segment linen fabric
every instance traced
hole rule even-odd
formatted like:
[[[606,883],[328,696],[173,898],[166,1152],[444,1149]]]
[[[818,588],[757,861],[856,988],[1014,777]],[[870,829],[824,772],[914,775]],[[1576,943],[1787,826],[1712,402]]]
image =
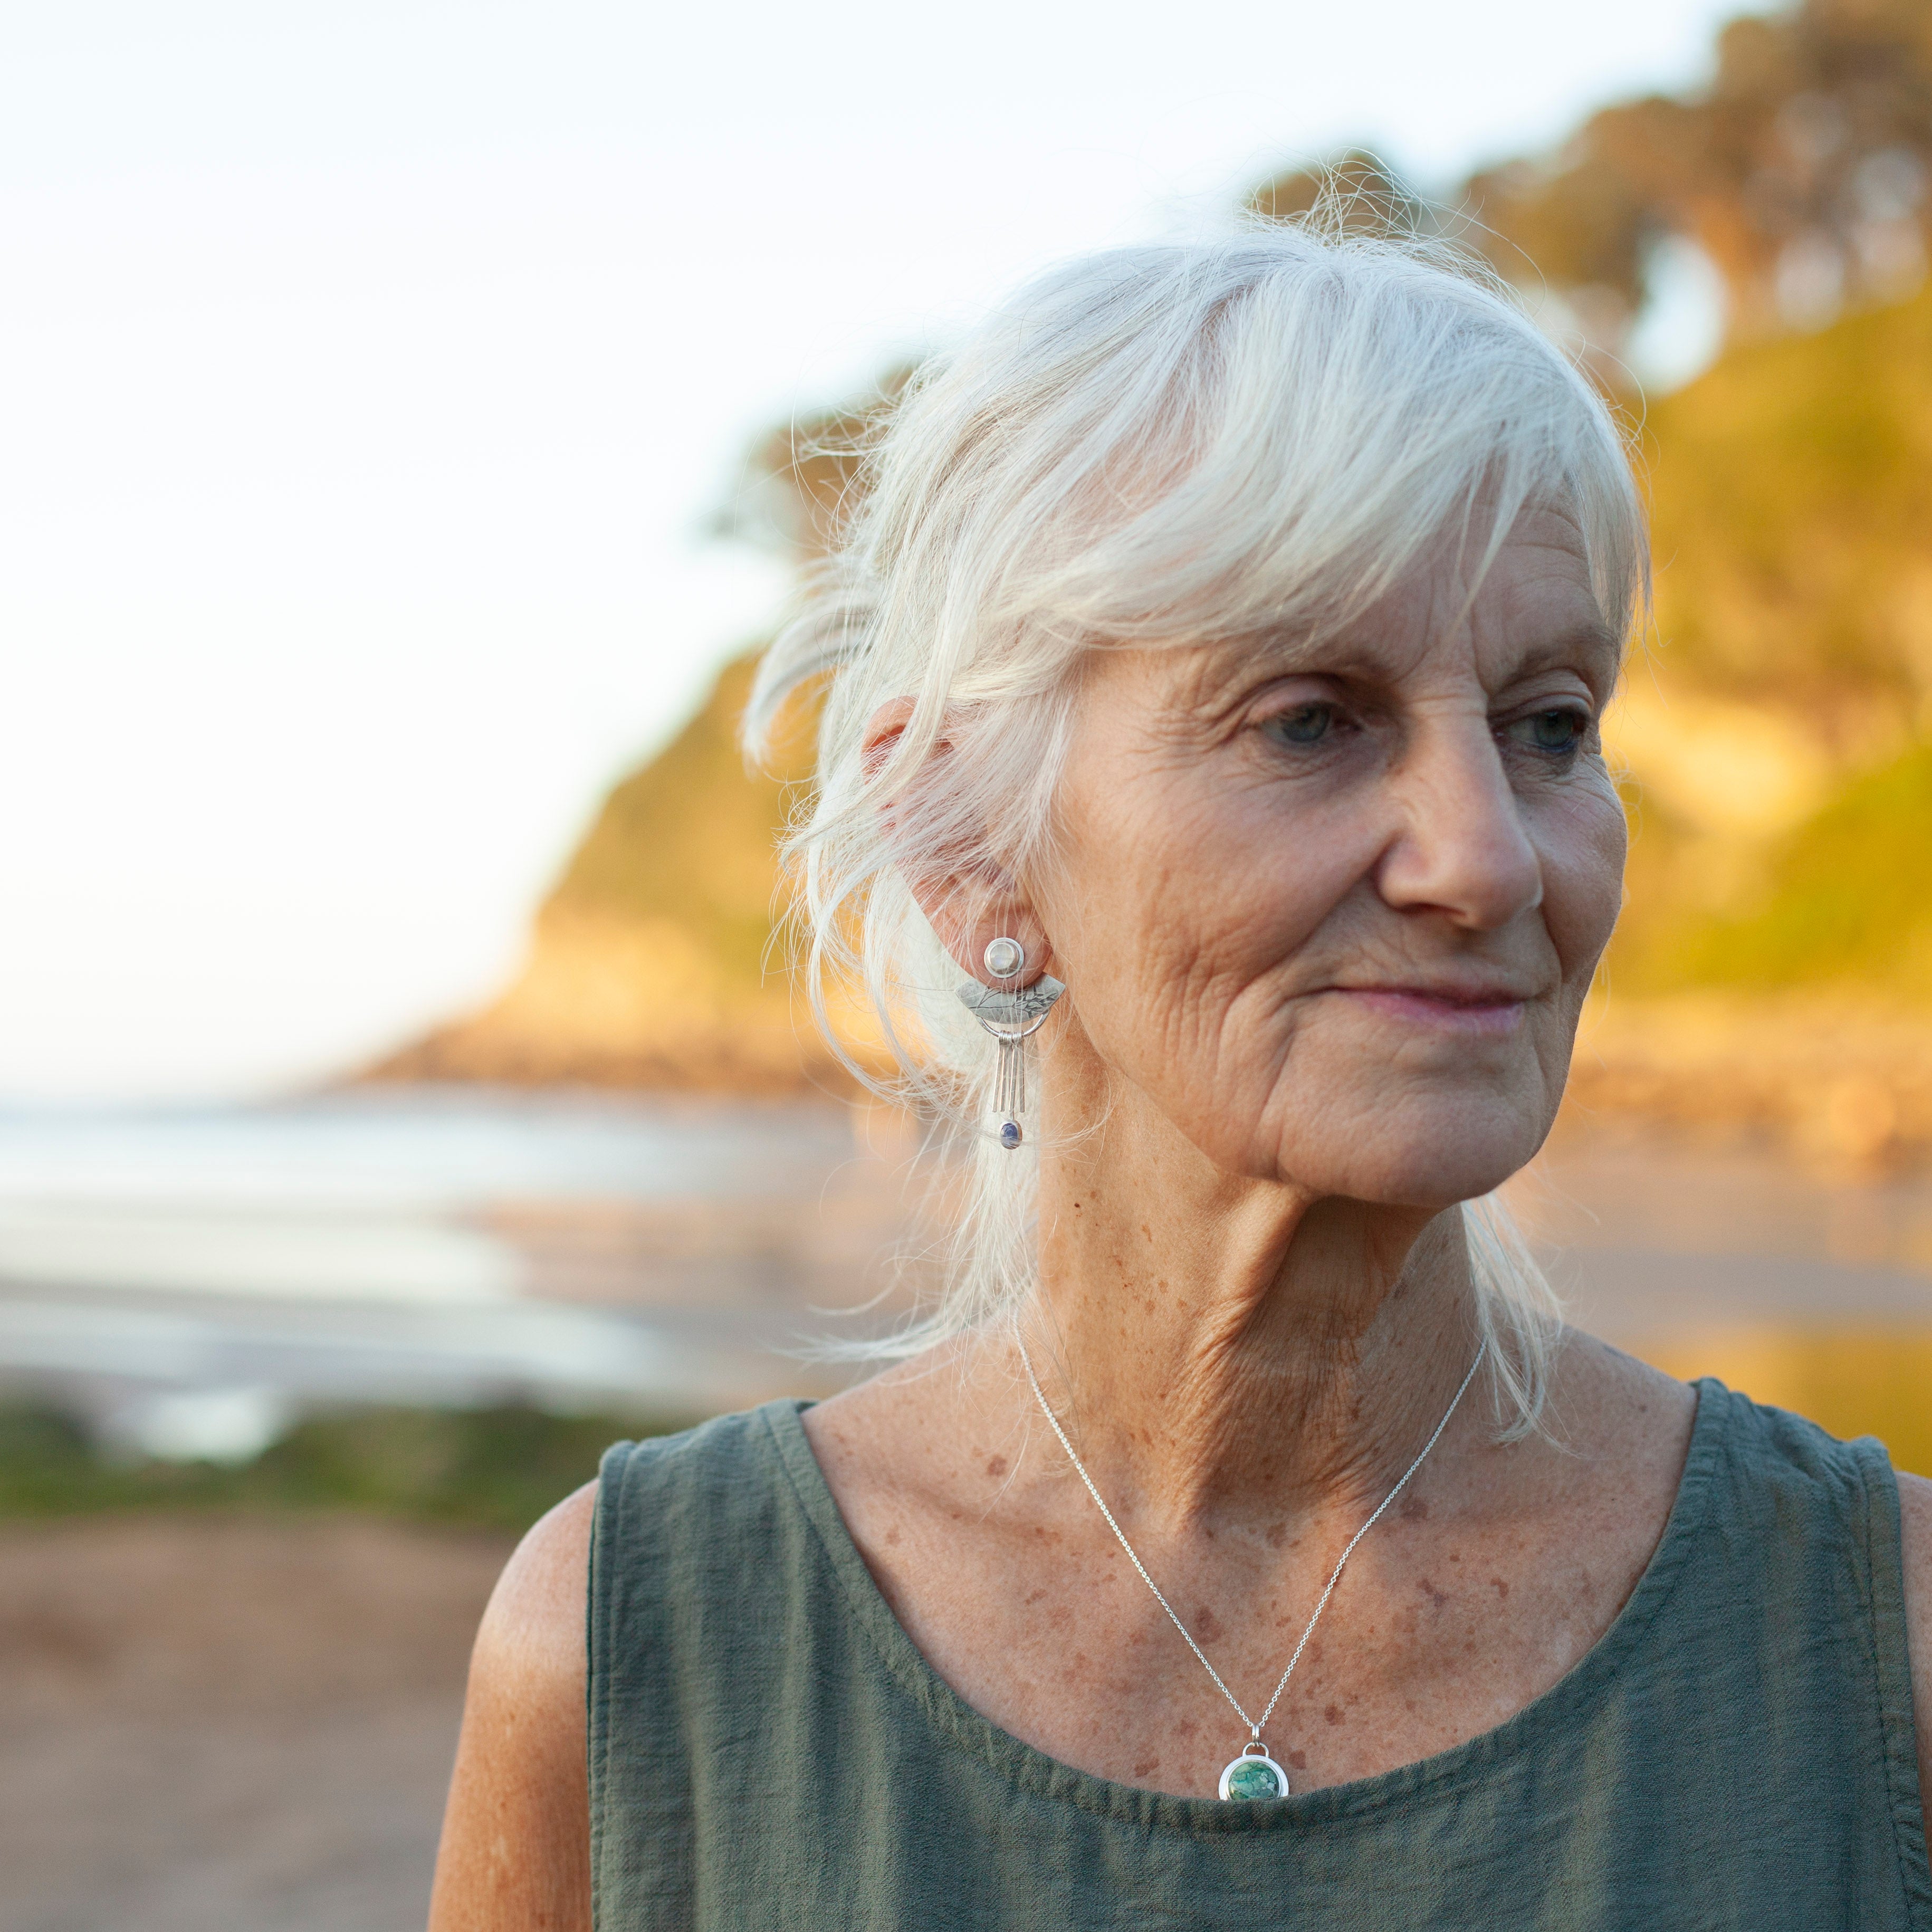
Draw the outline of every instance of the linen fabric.
[[[1705,1381],[1675,1508],[1631,1598],[1604,1638],[1550,1691],[1496,1730],[1390,1773],[1262,1804],[1178,1798],[1121,1785],[1065,1766],[994,1726],[944,1684],[897,1623],[849,1537],[790,1401],[719,1419],[684,1435],[608,1450],[596,1513],[589,1602],[589,1766],[596,1932],[755,1932],[1198,1928],[1562,1928],[1562,1932],[1932,1930],[1932,1897],[1914,1746],[1895,1480],[1879,1443],[1838,1443],[1811,1424]]]

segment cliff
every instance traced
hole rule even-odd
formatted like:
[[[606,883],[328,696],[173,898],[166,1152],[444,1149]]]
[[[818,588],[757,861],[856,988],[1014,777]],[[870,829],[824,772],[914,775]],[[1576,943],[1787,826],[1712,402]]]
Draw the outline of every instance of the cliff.
[[[1572,1097],[1578,1106],[1775,1131],[1829,1157],[1862,1163],[1932,1152],[1932,290],[1812,334],[1744,345],[1652,412],[1645,431],[1658,560],[1657,617],[1606,733],[1623,774],[1634,831],[1630,901],[1578,1058]],[[376,1076],[606,1083],[769,1093],[849,1083],[814,1034],[782,970],[772,923],[778,884],[772,844],[809,754],[802,728],[780,778],[748,778],[734,740],[752,660],[728,666],[704,707],[662,754],[618,785],[536,917],[526,964],[500,999],[390,1058]],[[849,1012],[842,1024],[862,1050],[868,1029]]]
[[[776,776],[748,774],[736,738],[755,658],[748,656],[727,665],[700,710],[660,753],[615,787],[534,919],[526,960],[511,985],[484,1010],[455,1019],[380,1063],[366,1077],[381,1080],[484,1080],[516,1084],[562,1083],[773,1094],[818,1088],[844,1092],[850,1078],[818,1038],[785,970],[782,936],[775,928],[780,884],[775,849],[797,779],[809,772],[808,735],[801,724]]]

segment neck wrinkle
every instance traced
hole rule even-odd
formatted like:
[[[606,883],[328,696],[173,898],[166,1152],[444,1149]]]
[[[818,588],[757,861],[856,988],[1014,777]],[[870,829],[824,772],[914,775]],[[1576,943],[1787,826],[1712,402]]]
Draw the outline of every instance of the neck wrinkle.
[[[1467,1369],[1478,1330],[1460,1215],[1312,1198],[1288,1186],[1154,1167],[1164,1185],[1123,1188],[1116,1148],[1105,1168],[1075,1151],[1042,1160],[1041,1288],[1023,1318],[1042,1386],[1089,1471],[1117,1513],[1167,1538],[1228,1532],[1277,1537],[1287,1520],[1374,1508],[1429,1437]]]

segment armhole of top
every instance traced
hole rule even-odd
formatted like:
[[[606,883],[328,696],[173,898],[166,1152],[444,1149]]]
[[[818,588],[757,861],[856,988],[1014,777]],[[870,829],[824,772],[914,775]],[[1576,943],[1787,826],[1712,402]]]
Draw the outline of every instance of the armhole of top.
[[[609,1690],[608,1573],[620,1526],[624,1478],[634,1444],[627,1442],[613,1444],[601,1458],[598,1489],[592,1522],[586,1602],[586,1776],[589,1796],[591,1896],[593,1932],[601,1922],[608,1763],[610,1744]]]
[[[1905,1601],[1900,1510],[1896,1478],[1884,1446],[1869,1437],[1846,1445],[1855,1461],[1862,1491],[1858,1526],[1886,1761],[1886,1778],[1902,1887],[1914,1925],[1932,1932],[1932,1880],[1918,1760],[1916,1730]]]

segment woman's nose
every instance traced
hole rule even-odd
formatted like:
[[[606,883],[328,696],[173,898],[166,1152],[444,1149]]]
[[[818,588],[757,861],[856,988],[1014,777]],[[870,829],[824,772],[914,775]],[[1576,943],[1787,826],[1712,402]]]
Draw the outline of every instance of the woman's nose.
[[[1385,902],[1402,910],[1436,910],[1468,930],[1495,931],[1541,904],[1542,868],[1486,718],[1441,721],[1418,734],[1390,780],[1396,794],[1397,830],[1382,861],[1376,883]]]

